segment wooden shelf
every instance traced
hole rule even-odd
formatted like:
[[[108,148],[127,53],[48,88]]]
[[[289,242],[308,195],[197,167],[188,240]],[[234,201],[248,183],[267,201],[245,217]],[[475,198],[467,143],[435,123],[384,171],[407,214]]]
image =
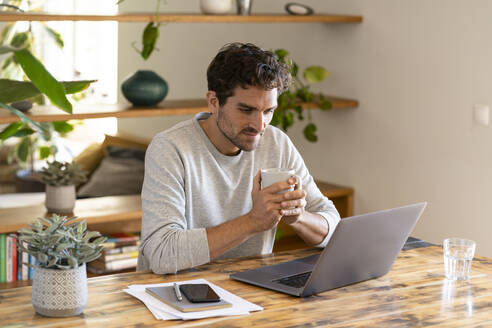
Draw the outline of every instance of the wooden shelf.
[[[77,216],[80,220],[85,219],[89,226],[108,224],[119,226],[114,223],[120,223],[135,220],[141,220],[141,202],[140,195],[126,195],[124,196],[115,196],[91,198],[77,200],[75,209],[73,215]],[[12,233],[22,228],[26,227],[38,217],[42,217],[46,215],[46,210],[43,203],[39,205],[11,208],[4,208],[0,209],[0,234],[7,233]],[[121,232],[121,226],[119,227]]]
[[[2,12],[0,15],[0,21],[8,22],[15,21],[106,21],[129,22],[149,22],[153,21],[164,22],[193,23],[361,23],[363,19],[362,16],[350,15],[341,15],[321,14],[306,16],[298,16],[283,14],[256,14],[247,16],[233,15],[211,15],[184,13],[166,14],[159,15],[157,21],[154,13],[122,13],[114,15],[66,14],[34,13],[22,13]]]
[[[173,116],[180,115],[191,115],[199,112],[208,111],[206,101],[201,99],[191,99],[187,100],[171,100],[165,101],[157,107],[141,108],[137,108],[122,104],[112,105],[82,105],[74,106],[73,114],[68,114],[57,108],[42,106],[34,107],[27,116],[38,122],[62,121],[72,119],[87,119],[111,117],[125,118],[136,117]],[[333,108],[351,108],[358,107],[358,101],[354,100],[334,97],[327,97],[332,102]],[[12,114],[7,109],[0,108],[0,124],[6,124],[21,120],[18,117]],[[314,108],[314,105],[305,104],[304,108]]]

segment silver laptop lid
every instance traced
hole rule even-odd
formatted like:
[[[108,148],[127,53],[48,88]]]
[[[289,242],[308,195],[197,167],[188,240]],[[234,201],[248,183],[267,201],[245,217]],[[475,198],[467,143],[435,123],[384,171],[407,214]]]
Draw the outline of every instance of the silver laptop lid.
[[[423,202],[402,207],[345,218],[340,221],[331,239],[320,256],[317,263],[300,296],[305,296],[357,282],[381,276],[388,272],[423,211],[427,203]]]

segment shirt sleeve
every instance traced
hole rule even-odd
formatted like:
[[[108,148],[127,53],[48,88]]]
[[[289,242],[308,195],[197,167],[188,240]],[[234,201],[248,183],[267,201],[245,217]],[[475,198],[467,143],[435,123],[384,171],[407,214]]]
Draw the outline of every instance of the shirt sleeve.
[[[327,221],[329,230],[323,241],[315,247],[325,247],[333,234],[340,220],[340,216],[332,201],[322,194],[306,166],[303,159],[296,148],[288,138],[287,167],[295,170],[296,174],[299,175],[302,181],[302,187],[306,192],[306,211],[315,214],[319,214]]]
[[[185,214],[186,204],[186,199],[184,187],[184,166],[180,155],[176,148],[159,134],[152,142],[146,152],[145,165],[145,175],[142,190],[142,220],[141,243],[139,250],[138,270],[150,270],[159,274],[172,273],[206,263],[210,261],[208,243],[205,228],[189,229]]]

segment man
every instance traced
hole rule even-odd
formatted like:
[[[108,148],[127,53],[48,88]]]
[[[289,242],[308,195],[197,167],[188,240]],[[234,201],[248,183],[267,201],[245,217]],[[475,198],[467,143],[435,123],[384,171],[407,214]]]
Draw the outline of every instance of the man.
[[[145,176],[142,193],[143,220],[138,270],[151,270],[156,273],[174,273],[180,270],[197,266],[216,259],[271,253],[273,247],[276,227],[280,219],[290,225],[306,243],[323,247],[327,243],[340,219],[339,215],[332,202],[322,195],[310,175],[300,155],[290,140],[282,131],[269,125],[276,107],[278,94],[288,87],[290,76],[286,67],[278,62],[274,54],[250,44],[233,43],[225,46],[212,61],[207,71],[208,89],[206,96],[210,113],[199,113],[194,119],[183,122],[155,136],[147,150],[145,164]],[[262,189],[260,168],[293,168],[302,181],[291,178]],[[281,194],[277,193],[293,186],[295,190]]]

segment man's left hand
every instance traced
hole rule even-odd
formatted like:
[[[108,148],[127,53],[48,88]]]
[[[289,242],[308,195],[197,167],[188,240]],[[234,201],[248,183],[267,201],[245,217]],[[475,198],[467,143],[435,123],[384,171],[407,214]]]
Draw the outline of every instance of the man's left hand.
[[[293,191],[285,193],[284,195],[284,199],[281,203],[281,208],[282,220],[287,224],[294,224],[305,211],[306,201],[305,199],[306,193],[301,187],[300,181],[295,181],[296,178],[292,177],[290,179],[295,180],[288,182],[296,183]]]

